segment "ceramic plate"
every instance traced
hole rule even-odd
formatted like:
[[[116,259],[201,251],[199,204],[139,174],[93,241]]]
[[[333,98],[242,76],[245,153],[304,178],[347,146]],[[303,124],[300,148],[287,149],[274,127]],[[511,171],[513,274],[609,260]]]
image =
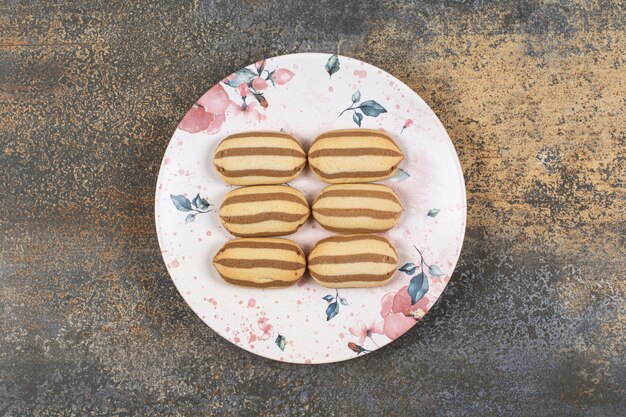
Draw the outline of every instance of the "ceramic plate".
[[[178,290],[195,313],[209,326],[230,342],[253,353],[276,360],[297,363],[324,363],[349,359],[372,352],[401,336],[423,317],[441,295],[455,267],[463,242],[466,214],[465,188],[461,168],[454,148],[443,126],[428,105],[406,85],[382,70],[356,59],[328,54],[295,54],[268,59],[238,70],[210,89],[186,114],[175,132],[163,157],[156,190],[155,217],[161,251],[168,270]],[[406,155],[394,177],[381,182],[393,188],[402,201],[405,209],[397,226],[385,235],[395,244],[400,268],[388,284],[379,288],[333,290],[319,286],[306,274],[294,287],[283,289],[245,289],[226,284],[213,268],[211,260],[221,246],[231,237],[220,223],[217,211],[224,196],[232,187],[222,182],[213,168],[212,154],[222,139],[232,133],[255,130],[283,130],[296,136],[307,150],[316,135],[329,130],[358,127],[384,130],[393,136]],[[297,233],[286,237],[297,241],[307,254],[317,241],[331,234],[320,227],[311,217]],[[304,172],[289,185],[302,191],[310,203],[325,185],[306,167]]]

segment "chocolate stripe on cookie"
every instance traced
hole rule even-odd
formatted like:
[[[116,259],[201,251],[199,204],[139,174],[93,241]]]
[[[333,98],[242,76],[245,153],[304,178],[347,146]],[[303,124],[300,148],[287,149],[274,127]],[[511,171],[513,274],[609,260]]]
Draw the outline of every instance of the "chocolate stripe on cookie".
[[[331,226],[327,224],[322,225],[326,230],[338,233],[348,234],[347,233],[353,234],[355,233],[360,234],[364,234],[378,232],[382,232],[390,229],[388,228],[362,227],[363,228],[355,227],[341,227]]]
[[[325,133],[319,136],[315,139],[314,143],[320,141],[324,139],[330,139],[338,137],[357,137],[355,138],[374,137],[381,138],[396,144],[394,140],[386,134],[382,132],[372,130],[348,129],[346,130],[338,130]]]
[[[231,170],[224,169],[223,167],[218,166],[217,168],[220,173],[224,176],[229,177],[239,178],[244,177],[285,177],[293,175],[298,172],[304,167],[305,163],[302,164],[293,169],[284,170],[276,169],[253,169]]]
[[[250,147],[240,148],[234,148],[224,149],[216,152],[215,159],[219,159],[227,157],[242,156],[254,156],[258,155],[269,156],[282,156],[303,157],[307,156],[304,153],[294,149],[273,147]]]
[[[396,264],[398,262],[386,255],[374,253],[362,253],[364,254],[342,255],[332,255],[318,256],[309,259],[308,264],[309,266],[326,264],[355,263],[371,262],[378,263]]]
[[[390,211],[384,211],[371,209],[357,208],[359,209],[343,208],[322,208],[318,209],[314,208],[313,211],[314,213],[318,213],[322,215],[334,217],[367,217],[375,219],[391,219],[397,216],[397,213]]]
[[[326,179],[351,179],[356,178],[360,179],[365,178],[374,178],[390,176],[395,170],[395,165],[393,170],[377,171],[355,171],[353,172],[347,171],[335,173],[327,173],[311,165],[312,170],[323,178]]]
[[[240,239],[236,239],[228,242],[224,245],[224,249],[237,248],[262,249],[279,249],[293,251],[301,255],[302,251],[297,245],[289,243],[280,243],[268,241],[253,241]],[[285,238],[280,240],[286,240]]]
[[[259,238],[275,236],[282,236],[291,234],[296,232],[301,225],[302,224],[298,224],[290,228],[286,228],[277,232],[248,232],[250,231],[243,232],[239,232],[236,228],[232,227],[229,231],[233,236],[240,237],[253,238],[257,237]]]
[[[283,192],[267,192],[265,193],[241,194],[227,197],[222,204],[221,207],[229,206],[230,204],[275,201],[284,201],[297,203],[307,207],[309,206],[303,199],[294,194]]]
[[[224,217],[223,221],[230,224],[250,224],[273,220],[277,221],[286,222],[295,222],[302,219],[304,217],[300,214],[297,214],[281,212],[267,212],[265,213],[260,213],[252,215],[228,216]]]
[[[244,280],[240,280],[225,276],[221,276],[225,281],[233,285],[248,287],[261,288],[283,288],[288,287],[293,285],[295,281],[288,281],[274,280],[266,282],[258,283],[248,281]]]
[[[227,267],[248,269],[253,268],[269,268],[285,270],[298,270],[303,268],[307,265],[301,263],[269,259],[240,259],[222,258],[214,263]]]
[[[319,195],[316,199],[317,202],[325,198],[340,197],[340,198],[349,197],[377,198],[381,199],[390,200],[395,202],[399,202],[394,193],[387,191],[377,191],[358,189],[324,189]]]
[[[280,132],[241,132],[243,133],[238,133],[230,135],[223,139],[222,142],[224,142],[232,139],[243,138],[260,138],[267,137],[278,138],[282,138],[287,139],[291,141],[295,141],[299,146],[300,144],[294,137],[286,133]]]
[[[309,153],[309,158],[326,157],[346,157],[369,156],[403,156],[402,153],[391,149],[375,148],[328,148],[326,149],[320,149]]]
[[[327,275],[314,273],[313,271],[310,271],[311,275],[317,280],[322,281],[325,283],[357,282],[367,282],[376,281],[383,282],[390,278],[390,274],[359,274],[333,275]]]
[[[349,236],[331,236],[333,237],[323,239],[318,242],[318,246],[319,245],[326,242],[348,243],[346,242],[373,240],[384,242],[389,244],[389,241],[385,238],[381,236],[373,235],[353,235]]]

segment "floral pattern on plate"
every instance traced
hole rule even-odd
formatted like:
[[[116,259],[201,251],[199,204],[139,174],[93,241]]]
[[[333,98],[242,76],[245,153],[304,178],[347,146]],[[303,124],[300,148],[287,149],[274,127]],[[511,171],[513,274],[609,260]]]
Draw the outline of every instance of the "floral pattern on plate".
[[[352,58],[327,54],[294,54],[267,59],[238,70],[207,91],[185,115],[171,139],[162,161],[155,195],[155,218],[162,255],[174,283],[188,304],[205,323],[235,345],[264,357],[294,363],[324,363],[349,359],[369,353],[400,337],[423,317],[441,295],[455,267],[461,248],[465,227],[466,206],[464,182],[457,156],[448,135],[436,116],[423,100],[405,85],[380,69]],[[403,202],[404,211],[398,225],[384,235],[394,243],[400,263],[395,278],[383,287],[332,290],[320,286],[306,275],[293,287],[276,290],[233,287],[222,281],[210,263],[217,250],[231,237],[223,228],[215,208],[232,187],[222,182],[214,170],[211,157],[220,141],[231,133],[254,130],[281,130],[295,135],[306,149],[318,134],[329,130],[355,127],[384,130],[393,136],[405,153],[405,160],[393,176],[382,182],[393,188]],[[330,235],[311,218],[294,234],[286,237],[295,241],[308,253],[317,241]],[[299,189],[311,202],[324,185],[306,167],[304,173],[288,184]]]

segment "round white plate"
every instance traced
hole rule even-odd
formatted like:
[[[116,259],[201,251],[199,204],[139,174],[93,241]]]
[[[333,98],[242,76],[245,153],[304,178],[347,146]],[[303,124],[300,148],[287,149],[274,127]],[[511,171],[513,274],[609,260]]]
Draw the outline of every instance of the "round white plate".
[[[442,293],[457,262],[465,231],[466,203],[463,175],[455,150],[443,126],[428,105],[406,85],[380,69],[355,59],[327,54],[295,54],[272,58],[246,67],[227,77],[204,94],[185,116],[172,137],[162,161],[155,196],[156,226],[163,258],[178,290],[195,313],[216,332],[239,347],[268,358],[293,363],[324,363],[349,359],[371,352],[401,336],[426,314]],[[235,287],[223,282],[211,264],[212,257],[231,236],[221,226],[217,212],[223,197],[232,187],[222,182],[213,168],[212,155],[219,142],[231,133],[254,130],[283,130],[296,136],[307,150],[316,135],[329,130],[359,127],[385,130],[393,136],[406,155],[401,167],[391,179],[381,182],[392,187],[401,199],[405,209],[398,225],[386,234],[397,249],[400,269],[390,283],[379,288],[333,290],[319,286],[306,274],[294,287],[283,289],[250,289]],[[317,240],[332,234],[322,229],[311,217],[297,233],[285,237],[297,241],[307,254]],[[325,185],[307,169],[290,185],[302,191],[310,202]]]

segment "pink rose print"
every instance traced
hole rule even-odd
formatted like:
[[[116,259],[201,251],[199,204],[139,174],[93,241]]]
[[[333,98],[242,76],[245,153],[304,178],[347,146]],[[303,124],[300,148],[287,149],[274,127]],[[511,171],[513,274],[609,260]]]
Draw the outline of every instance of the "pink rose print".
[[[256,77],[252,82],[252,87],[258,91],[261,91],[267,88],[269,86],[268,85],[267,81],[260,77]]]
[[[384,318],[383,333],[393,341],[414,326],[417,318],[421,318],[427,310],[428,299],[424,298],[414,305],[411,304],[411,298],[408,292],[408,286],[404,286],[395,294],[389,293],[384,296],[381,301],[381,316]]]
[[[238,91],[239,95],[243,98],[249,95],[249,89],[247,84],[243,83],[238,86]]]
[[[190,133],[195,133],[205,131],[210,134],[218,133],[225,118],[225,113],[230,103],[230,98],[222,86],[217,84],[204,94],[190,110],[185,115],[177,128]]]
[[[379,334],[383,334],[383,322],[373,322],[368,326],[360,319],[355,327],[350,327],[349,330],[352,335],[358,338],[359,345],[363,345],[366,338],[370,338],[375,345],[378,346],[376,342],[372,339],[372,334],[376,333]]]
[[[271,77],[271,79],[275,84],[282,85],[286,84],[287,82],[291,80],[295,74],[291,71],[287,69],[283,68],[277,68],[273,73]]]
[[[239,105],[233,102],[231,108],[232,114],[236,116],[243,116],[246,122],[258,122],[266,119],[266,116],[260,113],[257,109],[257,103],[255,102],[248,104],[245,103],[241,105]]]

